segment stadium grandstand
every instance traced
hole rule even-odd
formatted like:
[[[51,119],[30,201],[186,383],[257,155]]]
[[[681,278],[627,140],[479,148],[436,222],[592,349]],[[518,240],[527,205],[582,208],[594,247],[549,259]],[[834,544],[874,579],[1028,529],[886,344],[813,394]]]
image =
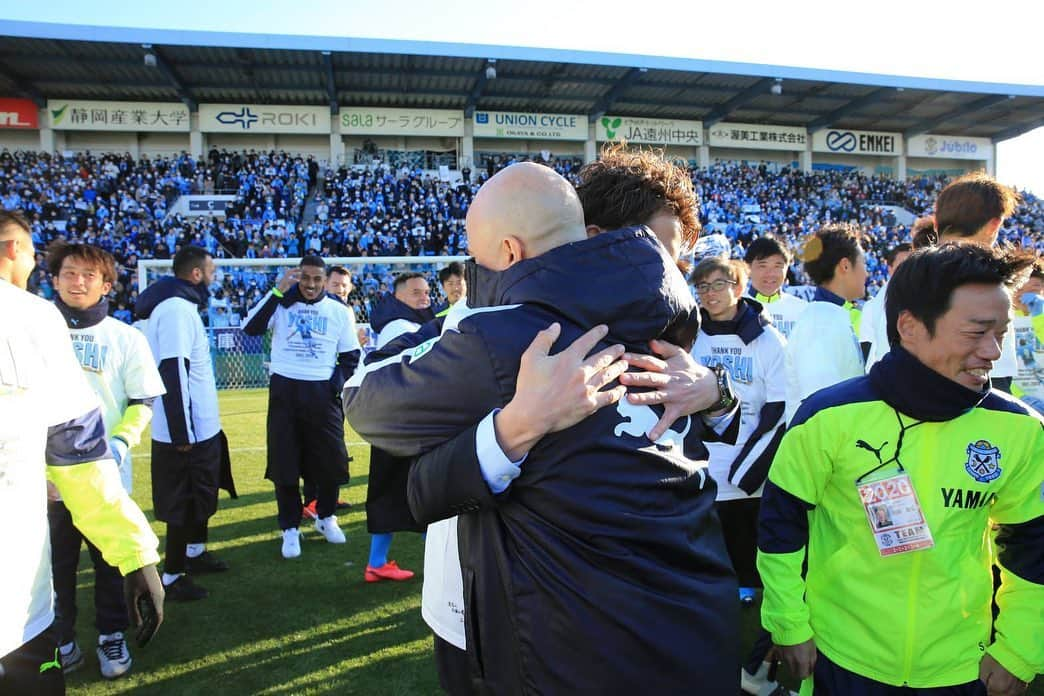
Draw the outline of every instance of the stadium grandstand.
[[[469,45],[267,36],[6,22],[0,25],[0,112],[0,203],[30,212],[40,248],[60,237],[98,243],[114,252],[122,265],[112,307],[124,319],[133,313],[141,259],[168,259],[181,244],[198,244],[219,258],[270,259],[317,253],[330,257],[454,255],[467,253],[463,219],[476,188],[499,168],[524,159],[544,162],[568,177],[612,141],[659,148],[690,167],[700,198],[705,229],[726,233],[738,254],[754,235],[774,233],[795,246],[816,220],[859,221],[868,232],[872,288],[885,277],[878,253],[905,236],[914,218],[930,210],[934,195],[948,177],[977,169],[995,171],[995,143],[1044,125],[1044,88],[881,76],[803,69],[720,64],[705,61]],[[273,273],[247,267],[223,274],[212,296],[222,312],[210,312],[208,322],[236,326],[269,282]],[[1038,198],[1028,196],[1003,233],[1006,239],[1036,245],[1044,211]],[[388,270],[364,268],[351,301],[362,321],[391,278]],[[42,266],[35,285],[45,297],[52,292]]]

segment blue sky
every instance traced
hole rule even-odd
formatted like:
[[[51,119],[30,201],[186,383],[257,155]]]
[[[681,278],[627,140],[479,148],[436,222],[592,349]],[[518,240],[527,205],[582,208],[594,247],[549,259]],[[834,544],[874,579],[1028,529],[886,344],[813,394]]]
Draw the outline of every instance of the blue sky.
[[[521,0],[399,0],[391,2],[310,0],[294,3],[238,0],[169,2],[112,0],[59,0],[46,3],[7,3],[2,19],[141,28],[412,40],[573,49],[851,71],[882,74],[1036,86],[1044,85],[1044,50],[1035,3],[1019,0],[990,15],[980,0],[924,1],[877,0],[857,5],[824,0],[787,0],[783,2],[658,2]],[[1044,193],[1044,128],[999,146],[997,175],[1004,181]]]

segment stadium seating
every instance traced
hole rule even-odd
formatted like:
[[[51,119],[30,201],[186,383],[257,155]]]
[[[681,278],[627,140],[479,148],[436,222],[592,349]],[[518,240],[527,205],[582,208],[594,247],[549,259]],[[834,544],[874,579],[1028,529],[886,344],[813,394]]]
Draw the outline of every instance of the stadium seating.
[[[157,157],[81,153],[67,158],[35,152],[0,152],[0,205],[24,210],[33,222],[34,241],[40,250],[58,238],[94,243],[114,253],[121,267],[110,305],[120,318],[129,319],[137,296],[136,262],[140,258],[168,258],[183,243],[204,246],[217,258],[281,258],[316,253],[326,256],[401,256],[466,254],[464,219],[473,194],[487,177],[522,157],[505,155],[487,158],[472,177],[444,181],[419,169],[374,167],[319,171],[313,160],[287,152],[232,152],[211,150],[205,158]],[[896,205],[918,216],[930,212],[937,192],[947,183],[945,177],[914,177],[905,182],[842,171],[801,171],[720,162],[692,174],[701,205],[701,219],[708,230],[724,232],[739,257],[753,237],[773,233],[797,251],[805,234],[826,221],[858,222],[865,232],[871,293],[885,280],[884,250],[908,238],[908,228],[895,222],[884,205]],[[235,325],[271,284],[269,274],[252,268],[225,268],[216,279],[208,322]],[[1034,230],[1044,229],[1044,202],[1026,193],[1023,203],[1002,229],[1001,240],[1043,250],[1044,240]],[[186,218],[167,211],[181,194],[235,193],[236,199],[223,218]],[[356,275],[352,302],[364,322],[374,301],[392,285],[388,268],[365,265]],[[572,181],[582,162],[568,158],[546,162]],[[42,264],[33,282],[35,291],[48,298],[54,293]],[[803,283],[799,261],[790,269],[792,282]]]

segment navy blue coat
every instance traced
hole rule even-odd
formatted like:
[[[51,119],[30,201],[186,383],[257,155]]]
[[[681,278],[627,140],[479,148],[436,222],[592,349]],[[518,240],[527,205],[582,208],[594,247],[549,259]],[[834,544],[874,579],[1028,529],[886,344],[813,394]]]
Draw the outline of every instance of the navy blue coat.
[[[738,631],[736,584],[714,510],[715,486],[706,471],[705,425],[697,415],[672,424],[671,444],[657,445],[644,436],[659,414],[648,407],[607,407],[572,428],[547,436],[531,451],[518,478],[500,496],[491,496],[474,461],[474,425],[513,396],[521,355],[538,332],[557,320],[564,330],[551,352],[558,352],[595,324],[607,323],[611,332],[600,347],[622,342],[629,350],[647,352],[650,339],[661,338],[689,347],[698,331],[699,317],[685,281],[649,230],[631,227],[561,247],[482,280],[479,288],[469,289],[469,301],[487,304],[428,342],[366,365],[349,384],[344,394],[347,419],[361,436],[398,456],[416,457],[452,439],[461,451],[418,460],[410,479],[410,502],[416,518],[425,522],[459,513],[458,532],[464,587],[468,653],[479,692],[496,694],[613,693],[676,693],[733,694],[737,693]]]

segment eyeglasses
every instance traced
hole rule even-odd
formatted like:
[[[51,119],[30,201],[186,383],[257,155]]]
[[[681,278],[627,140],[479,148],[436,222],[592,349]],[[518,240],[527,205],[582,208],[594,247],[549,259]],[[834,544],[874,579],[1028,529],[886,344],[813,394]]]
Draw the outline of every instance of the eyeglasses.
[[[711,291],[719,292],[727,288],[732,285],[737,285],[736,281],[721,279],[719,279],[709,283],[705,282],[696,284],[695,287],[699,294],[704,294]]]

